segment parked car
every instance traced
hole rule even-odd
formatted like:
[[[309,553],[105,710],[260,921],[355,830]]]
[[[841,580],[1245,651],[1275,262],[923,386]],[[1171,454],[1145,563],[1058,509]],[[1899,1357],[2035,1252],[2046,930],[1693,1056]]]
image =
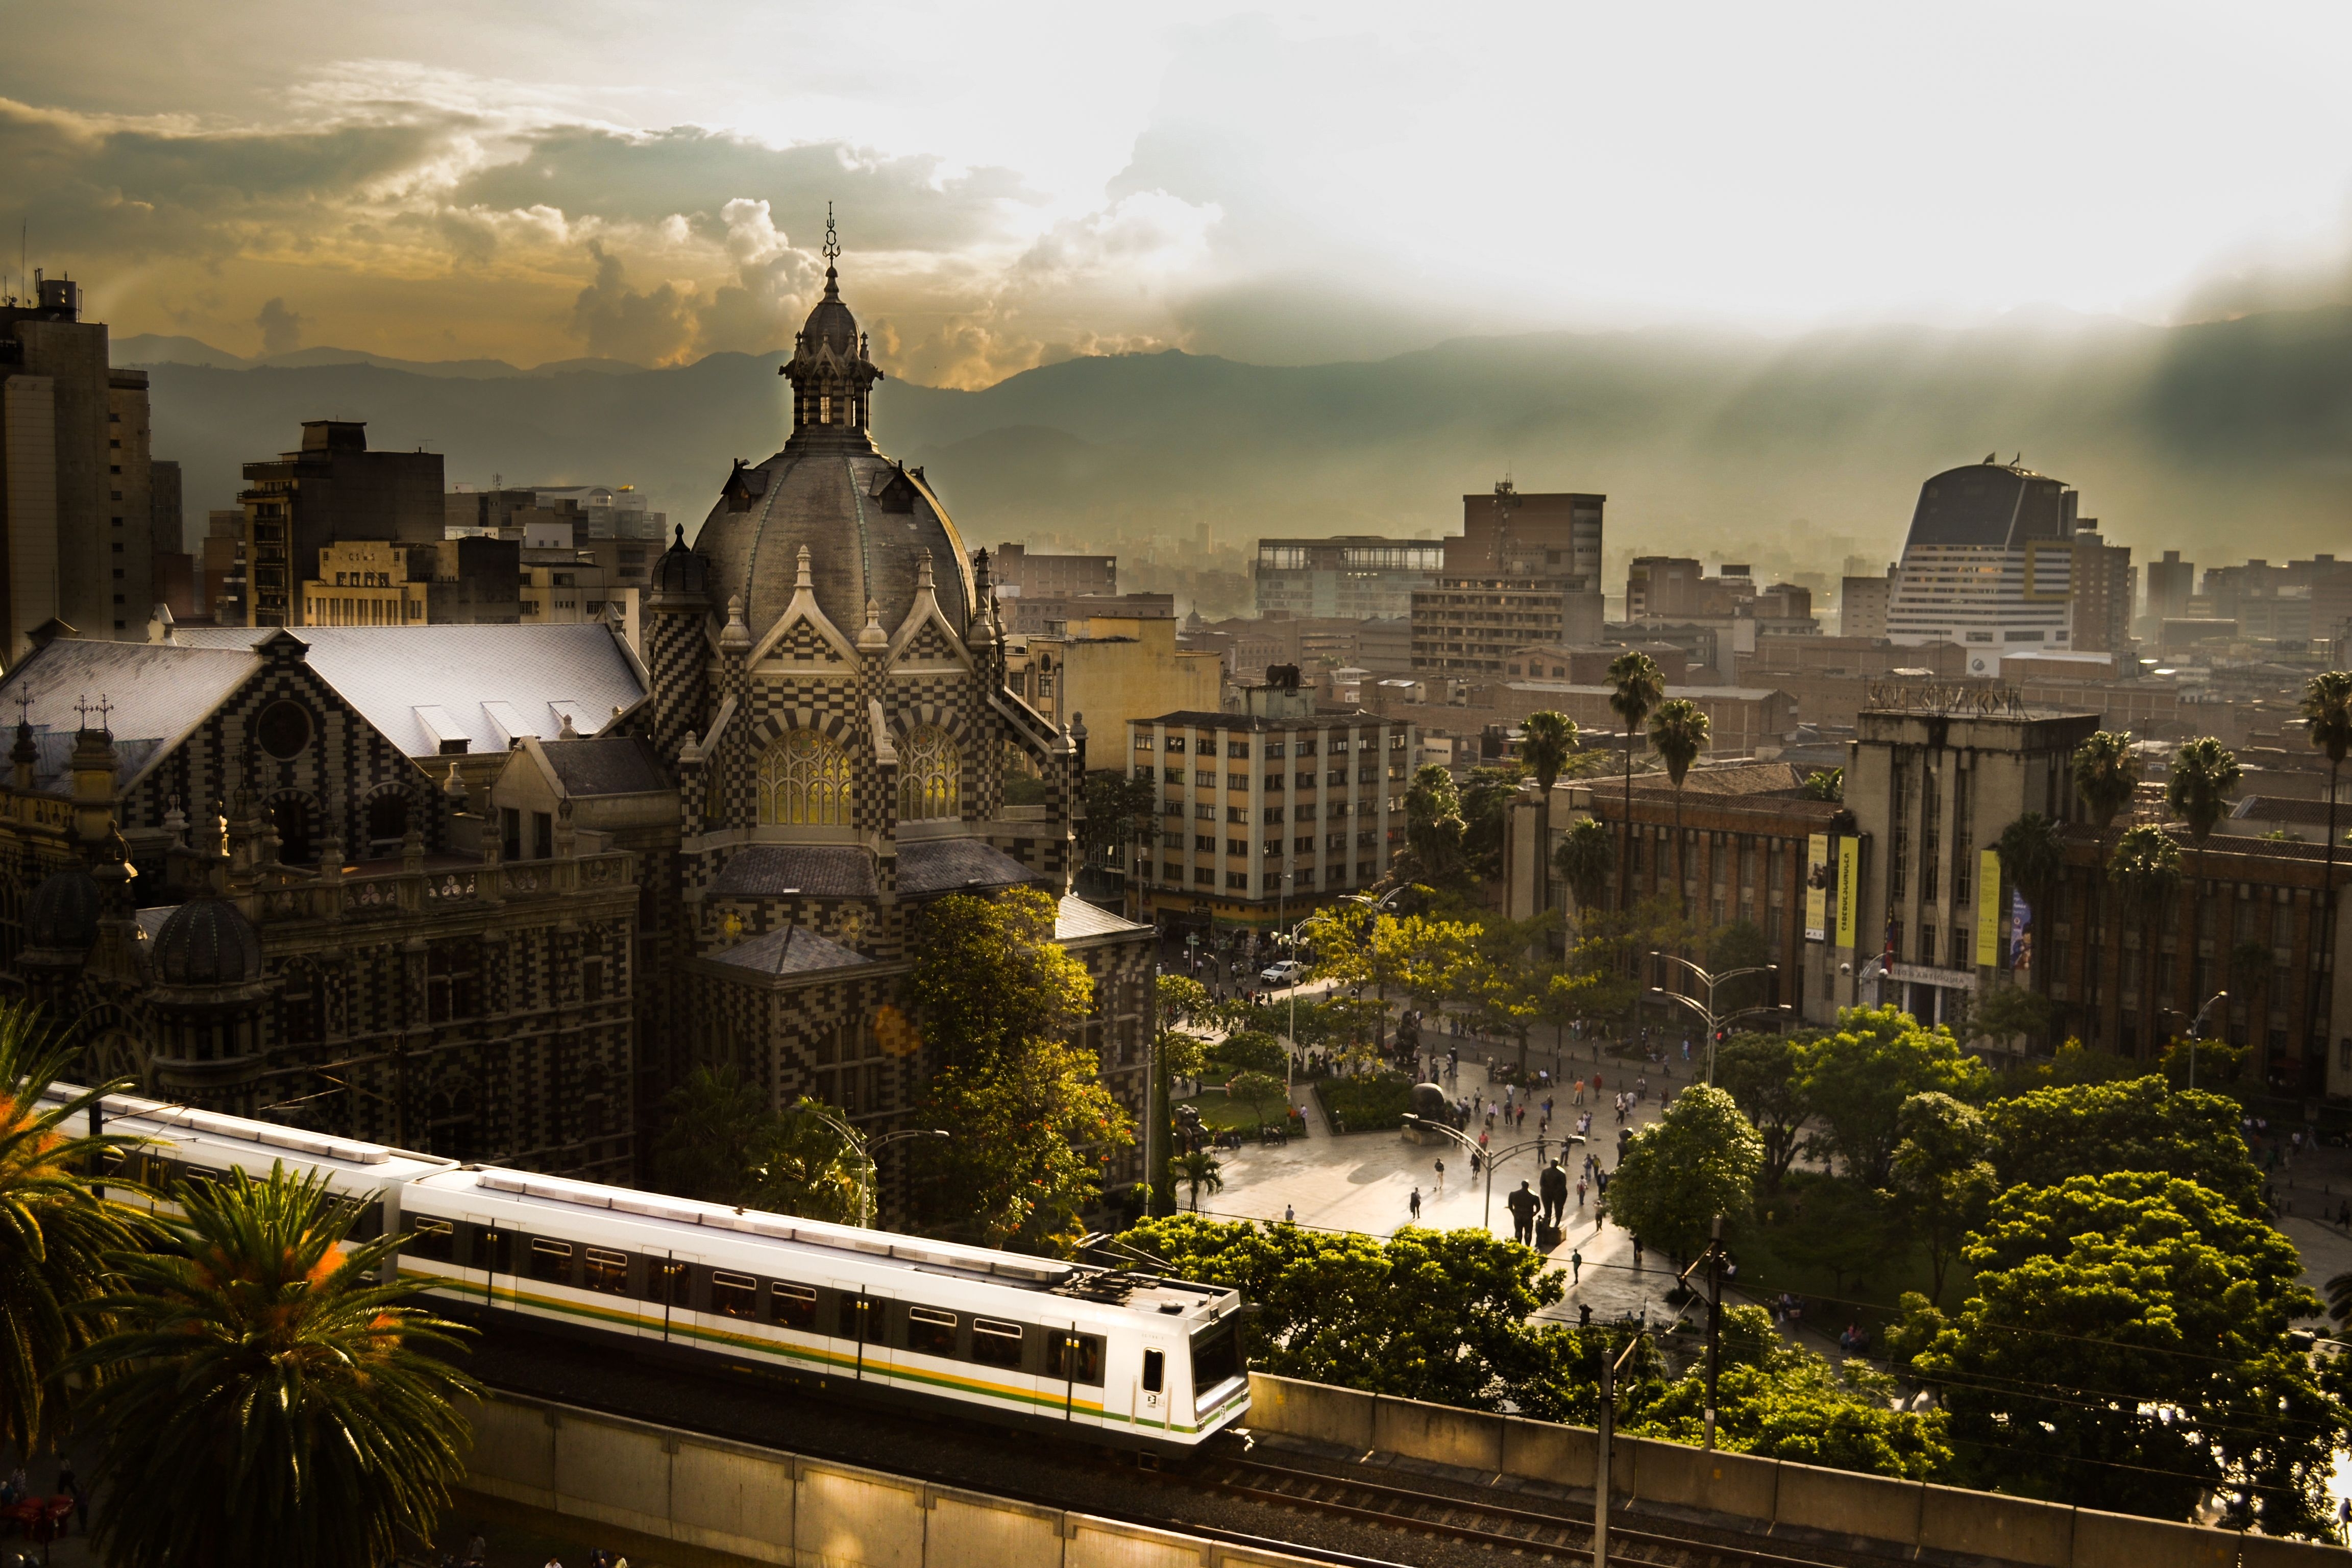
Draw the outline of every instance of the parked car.
[[[1296,960],[1285,959],[1273,963],[1261,972],[1260,979],[1267,984],[1285,987],[1297,984],[1304,974],[1304,965]]]

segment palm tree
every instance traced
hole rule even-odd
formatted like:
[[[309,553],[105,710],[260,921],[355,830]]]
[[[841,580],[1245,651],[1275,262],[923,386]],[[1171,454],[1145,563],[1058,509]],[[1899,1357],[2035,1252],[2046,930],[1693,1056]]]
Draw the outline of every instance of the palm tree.
[[[1805,798],[1840,804],[1843,800],[1844,769],[1841,766],[1810,772],[1801,784],[1801,792]]]
[[[1203,1190],[1213,1196],[1221,1193],[1223,1185],[1221,1163],[1205,1152],[1195,1150],[1180,1156],[1174,1163],[1178,1177],[1189,1190],[1192,1211],[1198,1213]]]
[[[864,1203],[870,1158],[844,1132],[823,1103],[804,1096],[766,1129],[754,1151],[746,1203],[749,1207],[852,1226],[866,1224]]]
[[[2152,991],[2154,972],[2154,917],[2168,901],[2177,899],[2181,881],[2180,854],[2177,842],[2158,825],[2143,824],[2126,830],[2108,861],[2107,875],[2120,894],[2126,912],[2136,916],[2142,925],[2142,984]],[[2144,1013],[2153,1024],[2153,1005]]]
[[[2333,868],[2337,846],[2336,805],[2340,770],[2347,753],[2352,753],[2352,672],[2328,671],[2310,678],[2300,707],[2311,745],[2326,752],[2331,764],[2320,951],[2332,953],[2335,908]],[[2310,984],[2312,1001],[2305,1016],[2316,1020],[2322,973],[2315,968]]]
[[[2005,878],[2026,896],[2030,907],[2047,926],[2053,915],[2045,906],[2064,874],[2064,858],[2060,825],[2040,813],[2028,811],[2005,827],[1995,842],[1995,850]],[[2046,964],[2036,961],[2032,964],[2032,990],[2046,994]]]
[[[1541,824],[1543,849],[1538,854],[1538,911],[1549,909],[1549,866],[1550,851],[1549,816],[1553,788],[1571,753],[1579,748],[1580,728],[1573,720],[1555,710],[1540,710],[1526,717],[1520,751],[1521,762],[1532,772],[1540,789],[1543,806]]]
[[[0,1448],[26,1457],[42,1453],[63,1434],[65,1409],[58,1377],[71,1359],[104,1331],[104,1319],[88,1309],[111,1287],[110,1256],[152,1240],[152,1229],[140,1212],[98,1196],[87,1173],[105,1152],[133,1141],[73,1134],[100,1094],[129,1087],[122,1081],[79,1092],[50,1107],[40,1101],[72,1058],[73,1045],[43,1025],[37,1008],[21,1001],[0,1005]]]
[[[352,1246],[344,1237],[356,1211],[333,1199],[320,1177],[290,1175],[280,1165],[265,1180],[236,1170],[226,1182],[179,1186],[178,1250],[117,1255],[126,1288],[105,1302],[122,1325],[84,1353],[78,1364],[98,1375],[92,1411],[110,1429],[98,1476],[107,1498],[96,1529],[109,1561],[210,1567],[255,1563],[301,1563],[309,1568],[375,1568],[429,1532],[465,1469],[470,1430],[457,1402],[478,1394],[478,1385],[443,1359],[461,1328],[403,1303],[420,1282],[379,1283],[379,1271],[406,1237],[392,1235]]]
[[[1650,739],[1652,749],[1659,755],[1675,787],[1675,871],[1678,898],[1685,871],[1685,849],[1681,837],[1683,789],[1689,769],[1709,743],[1710,722],[1706,714],[1689,699],[1672,699],[1658,707],[1651,721]]]
[[[1625,735],[1625,817],[1622,832],[1625,840],[1619,862],[1627,869],[1620,883],[1620,908],[1629,908],[1632,885],[1630,842],[1632,822],[1631,795],[1634,740],[1649,712],[1664,699],[1664,684],[1662,672],[1652,658],[1637,650],[1628,650],[1611,662],[1607,674],[1613,689],[1608,702],[1623,725]]]
[[[2141,764],[2132,747],[2131,732],[2100,731],[2088,737],[2072,755],[2075,792],[2102,835],[2108,829],[2118,814],[2132,803],[2140,779]]]
[[[1616,846],[1604,823],[1590,816],[1575,820],[1564,834],[1553,858],[1553,867],[1567,884],[1580,910],[1592,910],[1603,901],[1609,879],[1616,866]]]
[[[2175,754],[2167,788],[2168,805],[2188,825],[2193,842],[2200,850],[2226,809],[2229,795],[2238,786],[2242,771],[2237,758],[2215,738],[2210,736],[2185,742]],[[2191,940],[2198,926],[2196,906],[2201,898],[2198,886],[2191,884]],[[2197,999],[2192,996],[2189,1003],[2193,1011]]]

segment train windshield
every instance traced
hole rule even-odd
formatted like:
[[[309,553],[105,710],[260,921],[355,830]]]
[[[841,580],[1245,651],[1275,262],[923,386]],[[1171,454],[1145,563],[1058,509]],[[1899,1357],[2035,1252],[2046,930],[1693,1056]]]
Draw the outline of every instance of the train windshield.
[[[1243,1375],[1243,1358],[1234,1321],[1229,1321],[1198,1336],[1191,1348],[1196,1395]]]

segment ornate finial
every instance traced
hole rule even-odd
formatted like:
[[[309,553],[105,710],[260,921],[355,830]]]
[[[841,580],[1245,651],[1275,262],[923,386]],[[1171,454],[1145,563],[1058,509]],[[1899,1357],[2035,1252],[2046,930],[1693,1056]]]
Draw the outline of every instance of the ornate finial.
[[[804,544],[798,548],[796,557],[796,566],[797,572],[796,589],[813,589],[813,578],[810,549]]]
[[[919,590],[930,591],[935,589],[933,561],[930,552],[927,551],[921,554],[919,563],[918,586]]]
[[[877,601],[870,595],[866,604],[866,621],[856,642],[861,649],[878,649],[887,647],[888,637],[880,623],[880,614]]]
[[[827,263],[825,294],[830,297],[838,296],[835,264],[841,251],[837,237],[832,203],[828,201],[825,237],[823,247],[823,255]]]
[[[20,688],[18,700],[20,710],[19,731],[30,730],[29,716],[30,700],[29,691]]]
[[[102,692],[98,703],[89,703],[85,693],[77,700],[76,710],[81,720],[80,728],[85,731],[90,731],[89,718],[94,712],[99,718],[98,731],[107,732],[107,723],[111,712],[111,703]]]

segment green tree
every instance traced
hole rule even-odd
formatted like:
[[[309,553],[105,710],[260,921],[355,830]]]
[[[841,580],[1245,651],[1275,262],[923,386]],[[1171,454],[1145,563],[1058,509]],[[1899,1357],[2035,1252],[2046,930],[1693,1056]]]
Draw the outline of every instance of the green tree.
[[[1855,1360],[1835,1368],[1825,1358],[1783,1340],[1762,1307],[1726,1307],[1720,1335],[1716,1442],[1720,1448],[1804,1464],[1919,1480],[1939,1479],[1952,1463],[1943,1412],[1914,1413],[1896,1408],[1896,1380]],[[1670,1385],[1662,1386],[1626,1426],[1627,1434],[1695,1445],[1704,1440],[1706,1382],[1703,1359]]]
[[[1198,1079],[1205,1069],[1210,1048],[1202,1027],[1213,1006],[1204,984],[1187,975],[1161,974],[1155,979],[1155,1047],[1161,1070],[1172,1078]]]
[[[1035,1038],[973,1065],[947,1067],[935,1077],[927,1094],[925,1124],[950,1131],[950,1140],[923,1146],[932,1161],[934,1207],[944,1220],[974,1225],[988,1245],[1054,1256],[1071,1254],[1083,1230],[1078,1218],[1099,1194],[1099,1161],[1133,1142],[1131,1119],[1101,1082],[1095,1053],[1059,1039]]]
[[[1706,965],[1710,973],[1719,975],[1744,969],[1762,969],[1773,962],[1773,953],[1761,930],[1751,921],[1739,918],[1715,928],[1708,935]],[[1727,1016],[1768,1005],[1772,994],[1773,976],[1752,973],[1719,985],[1717,991],[1715,1005],[1719,1016]]]
[[[1386,1242],[1360,1233],[1324,1233],[1290,1226],[1218,1222],[1183,1215],[1139,1226],[1130,1235],[1139,1247],[1170,1264],[1172,1276],[1234,1288],[1260,1310],[1244,1327],[1252,1365],[1269,1373],[1412,1399],[1490,1410],[1502,1407],[1526,1366],[1528,1316],[1561,1299],[1563,1278],[1532,1250],[1478,1228],[1447,1231],[1406,1226]]]
[[[1056,900],[1037,888],[1017,888],[989,897],[951,893],[923,910],[909,950],[914,963],[906,984],[907,999],[932,1061],[946,1068],[982,1066],[1034,1039],[1064,1037],[1087,1015],[1094,993],[1087,969],[1054,940],[1058,910]]]
[[[1483,882],[1501,878],[1507,813],[1520,788],[1523,772],[1517,763],[1499,766],[1473,768],[1460,786],[1460,809],[1465,826],[1462,853],[1469,875]]]
[[[1223,1190],[1223,1167],[1221,1163],[1204,1151],[1192,1150],[1177,1157],[1173,1163],[1176,1179],[1188,1189],[1192,1212],[1199,1213],[1202,1192],[1213,1196]]]
[[[731,1065],[697,1067],[664,1098],[662,1124],[653,1148],[654,1173],[660,1190],[698,1200],[732,1205],[747,1202],[763,1144],[773,1131],[773,1118],[760,1090],[741,1081]]]
[[[2249,1213],[2260,1212],[2263,1180],[2240,1132],[2237,1103],[2215,1093],[2173,1089],[2161,1077],[2148,1075],[2124,1080],[2058,1086],[1994,1101],[1985,1113],[1992,1142],[1990,1154],[2002,1186],[2052,1186],[2081,1173],[2140,1172],[2193,1180],[2221,1194]]]
[[[2001,985],[1981,994],[1964,1022],[1964,1033],[1967,1039],[2005,1039],[2022,1035],[2033,1040],[2046,1040],[2060,1027],[2058,1005],[2022,986]]]
[[[1706,1247],[1717,1215],[1737,1221],[1748,1214],[1764,1157],[1763,1142],[1727,1091],[1696,1084],[1677,1094],[1656,1122],[1636,1133],[1627,1143],[1608,1192],[1610,1216],[1632,1234],[1680,1258],[1691,1258]]]
[[[1538,854],[1538,910],[1549,910],[1551,902],[1549,890],[1552,798],[1555,785],[1570,756],[1580,748],[1580,728],[1572,719],[1555,710],[1545,710],[1528,715],[1524,721],[1520,754],[1522,762],[1534,777],[1541,793],[1540,842],[1545,848]]]
[[[1157,786],[1147,772],[1134,777],[1115,769],[1091,770],[1086,776],[1083,793],[1084,815],[1076,826],[1078,842],[1087,865],[1100,865],[1112,850],[1127,847],[1157,829],[1160,809]]]
[[[836,1118],[843,1114],[804,1095],[788,1110],[772,1119],[752,1149],[746,1207],[847,1225],[866,1224],[862,1197],[868,1156],[825,1117],[828,1111]]]
[[[1287,1105],[1287,1092],[1282,1081],[1263,1071],[1249,1070],[1239,1073],[1228,1086],[1229,1098],[1251,1107],[1261,1131],[1273,1117],[1272,1107]]]
[[[1670,699],[1662,703],[1652,717],[1649,734],[1651,746],[1666,769],[1675,789],[1675,872],[1677,889],[1687,874],[1682,824],[1683,789],[1690,768],[1709,745],[1711,723],[1704,710],[1688,699]]]
[[[423,1543],[464,1471],[470,1433],[461,1405],[478,1390],[444,1358],[463,1330],[405,1303],[421,1284],[377,1278],[404,1237],[352,1244],[345,1237],[356,1211],[332,1199],[320,1178],[290,1176],[280,1167],[264,1181],[235,1170],[224,1182],[177,1188],[176,1248],[118,1255],[123,1287],[105,1303],[121,1326],[86,1351],[80,1364],[98,1376],[91,1413],[110,1434],[100,1452],[97,1535],[110,1561],[207,1567],[294,1562],[318,1568],[372,1568]]]
[[[1991,1135],[1981,1113],[1944,1092],[1913,1095],[1901,1108],[1898,1125],[1903,1135],[1892,1160],[1893,1187],[1901,1215],[1927,1254],[1931,1275],[1930,1300],[1940,1306],[1948,1269],[1993,1196],[1997,1179],[1989,1157]]]
[[[1447,994],[1466,1005],[1482,1027],[1513,1036],[1517,1045],[1517,1071],[1522,1081],[1527,1078],[1530,1031],[1553,1008],[1552,983],[1561,967],[1541,957],[1558,916],[1547,912],[1522,921],[1491,914],[1469,929],[1469,941],[1455,952],[1455,961],[1443,982]]]
[[[1276,1036],[1261,1030],[1244,1029],[1229,1035],[1213,1047],[1217,1059],[1234,1068],[1267,1075],[1282,1074],[1287,1067],[1287,1055]]]
[[[2307,681],[2300,710],[2310,744],[2325,752],[2330,763],[2326,839],[2323,887],[2326,895],[2323,902],[2319,951],[2333,952],[2336,900],[2334,897],[2334,868],[2339,838],[2336,816],[2341,767],[2347,754],[2352,754],[2352,673],[2339,670],[2316,674]],[[2310,982],[2310,1013],[2316,1016],[2321,972],[2315,970]]]
[[[2138,921],[2142,928],[2142,952],[2155,952],[2155,927],[2165,908],[2177,902],[2182,879],[2180,855],[2177,842],[2158,826],[2144,823],[2127,829],[2118,840],[2107,864],[2107,879],[2119,893],[2126,916]],[[2147,988],[2144,1017],[2156,1017],[2154,989],[2158,965],[2148,961],[2140,964]]]
[[[1664,700],[1664,683],[1662,672],[1649,655],[1630,649],[1612,660],[1606,674],[1611,686],[1610,707],[1623,727],[1625,749],[1624,779],[1624,818],[1621,828],[1620,864],[1630,868],[1631,800],[1634,746],[1647,715]],[[1631,908],[1631,875],[1621,880],[1620,908]]]
[[[1802,1089],[1802,1051],[1800,1040],[1788,1036],[1737,1032],[1716,1052],[1716,1086],[1728,1093],[1760,1137],[1763,1155],[1759,1178],[1766,1191],[1777,1191],[1801,1147],[1811,1109]]]
[[[1588,816],[1570,824],[1553,856],[1553,868],[1565,882],[1577,903],[1580,915],[1603,906],[1609,880],[1616,869],[1616,845],[1603,823]]]
[[[1405,797],[1407,848],[1395,875],[1398,881],[1424,883],[1442,888],[1459,882],[1464,868],[1465,826],[1460,795],[1450,773],[1443,764],[1429,763],[1418,768]]]
[[[1800,787],[1804,797],[1812,800],[1837,803],[1843,802],[1844,784],[1844,769],[1840,766],[1809,772]]]
[[[1901,1137],[1901,1108],[1915,1094],[1938,1090],[1966,1100],[1979,1095],[1990,1078],[1982,1063],[1964,1054],[1947,1029],[1924,1029],[1913,1016],[1889,1006],[1840,1010],[1836,1031],[1816,1038],[1804,1047],[1801,1089],[1824,1130],[1817,1140],[1823,1151],[1835,1155],[1846,1174],[1875,1188],[1886,1184],[1894,1151]]]
[[[85,1174],[108,1151],[122,1148],[127,1139],[79,1135],[93,1101],[129,1086],[121,1080],[70,1095],[53,1107],[40,1102],[73,1058],[73,1044],[45,1026],[34,1006],[19,1000],[0,1005],[0,1448],[24,1458],[43,1453],[61,1436],[66,1424],[59,1373],[107,1325],[89,1308],[113,1279],[108,1255],[131,1249],[152,1233],[142,1215],[118,1203],[100,1198]]]
[[[2216,739],[2210,736],[2186,742],[2175,754],[2167,785],[2168,805],[2188,824],[2193,840],[2201,846],[2227,810],[2229,797],[2241,782],[2242,771],[2237,758]]]
[[[1918,1374],[1940,1384],[1966,1482],[2087,1507],[2184,1520],[2209,1489],[2223,1493],[2232,1529],[2256,1523],[2267,1534],[2313,1534],[2326,1531],[2325,1486],[2346,1414],[2285,1339],[2294,1321],[2315,1311],[2294,1244],[2210,1188],[2153,1173],[2121,1172],[2005,1192],[1965,1256],[1977,1273],[1969,1300],[1949,1319],[1916,1307],[1903,1337],[1925,1344],[1913,1362]]]
[[[2139,758],[2132,749],[2131,732],[2102,731],[2088,737],[2072,755],[2074,791],[2099,831],[2105,833],[2119,815],[2132,805],[2142,773]]]
[[[2005,879],[2023,895],[2035,919],[2047,921],[2052,899],[2064,876],[2065,863],[2061,824],[2039,812],[2027,812],[2004,827],[1994,847]],[[2032,961],[2030,976],[2036,994],[2047,994],[2047,962]]]

